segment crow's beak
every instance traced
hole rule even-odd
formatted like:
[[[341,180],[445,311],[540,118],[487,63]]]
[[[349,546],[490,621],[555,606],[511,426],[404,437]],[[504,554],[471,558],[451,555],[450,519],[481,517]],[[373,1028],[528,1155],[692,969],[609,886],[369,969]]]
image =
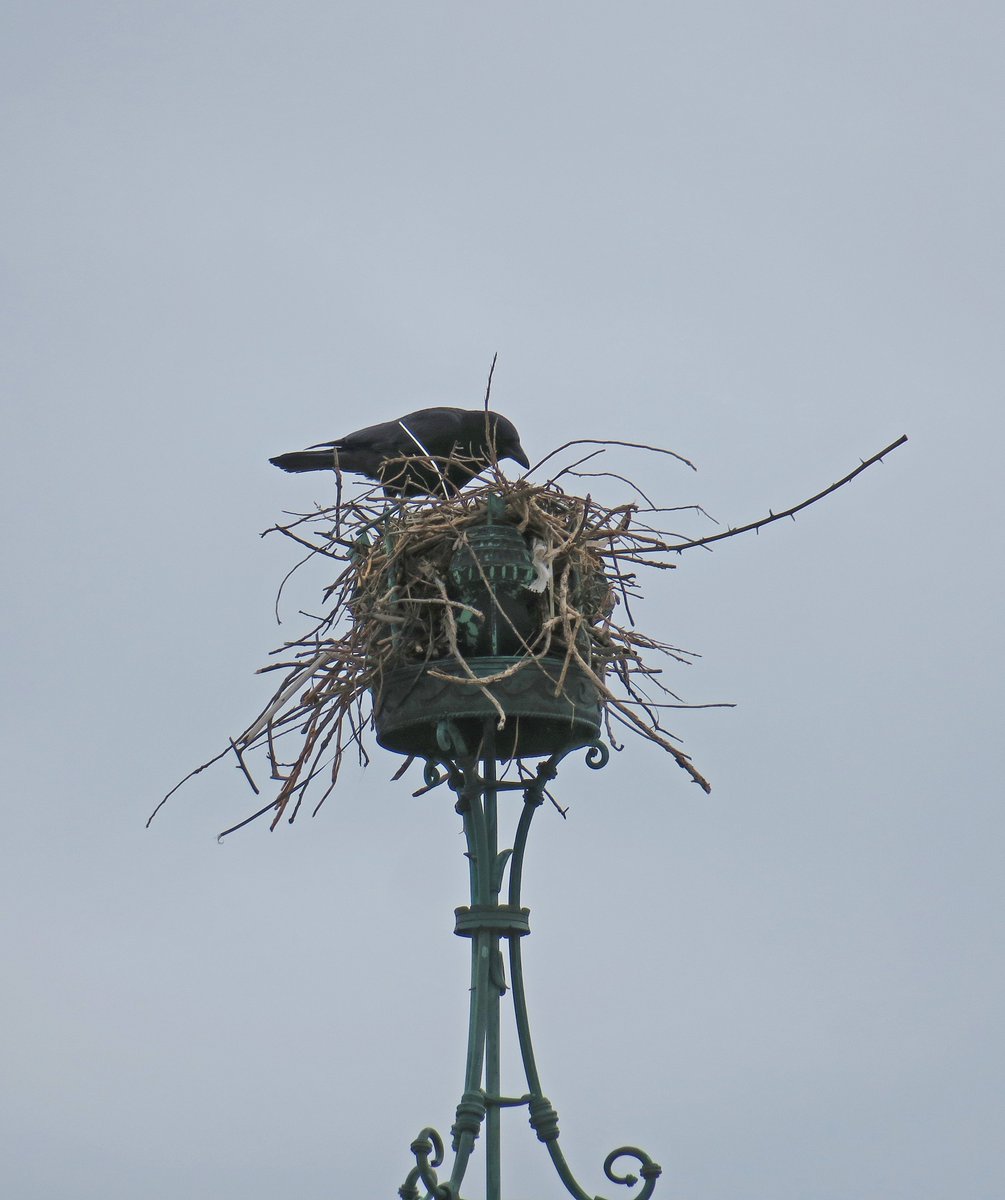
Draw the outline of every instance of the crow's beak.
[[[530,469],[530,463],[526,454],[521,445],[517,443],[516,447],[510,451],[508,456],[511,460],[515,461],[525,469]]]

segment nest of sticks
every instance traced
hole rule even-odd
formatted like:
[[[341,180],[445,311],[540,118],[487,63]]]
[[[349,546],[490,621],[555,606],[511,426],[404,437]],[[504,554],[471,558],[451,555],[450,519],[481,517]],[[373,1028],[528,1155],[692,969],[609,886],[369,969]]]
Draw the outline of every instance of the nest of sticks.
[[[596,688],[608,741],[618,749],[620,729],[627,729],[664,749],[707,792],[711,788],[662,722],[666,709],[689,708],[661,677],[667,663],[689,664],[695,654],[640,632],[633,623],[632,602],[640,598],[639,569],[670,570],[670,535],[650,523],[660,510],[633,501],[609,508],[589,496],[570,495],[554,478],[543,484],[508,480],[495,468],[487,481],[438,497],[386,499],[375,487],[266,530],[289,538],[306,551],[294,571],[310,559],[329,560],[338,572],[324,591],[322,611],[304,633],[276,648],[259,674],[279,674],[280,681],[257,717],[217,755],[191,773],[186,780],[232,752],[257,795],[252,765],[262,754],[276,792],[268,804],[225,833],[271,813],[271,827],[296,817],[309,793],[315,814],[334,789],[347,753],[366,766],[375,699],[387,674],[399,668],[426,664],[433,677],[478,690],[492,701],[501,728],[507,717],[487,687],[502,676],[477,677],[468,665],[488,613],[450,588],[451,568],[475,531],[490,522],[520,535],[534,572],[526,587],[525,619],[517,629],[505,611],[501,617],[515,653],[503,674],[535,669],[543,660],[563,662],[557,689],[572,669]]]
[[[633,481],[613,473],[575,470],[609,446],[632,446],[691,463],[672,451],[633,443],[584,439],[559,447],[533,469],[570,447],[588,442],[601,446],[542,484],[507,480],[493,463],[487,479],[459,492],[443,487],[443,496],[387,499],[374,486],[343,502],[341,477],[337,475],[337,504],[297,516],[266,531],[290,538],[307,552],[280,585],[276,609],[289,576],[311,558],[330,561],[338,574],[324,592],[323,612],[304,634],[277,647],[260,673],[281,673],[281,681],[255,720],[215,756],[185,776],[158,804],[147,823],[183,783],[232,752],[255,794],[260,794],[249,763],[263,753],[276,791],[270,802],[220,836],[272,813],[271,827],[297,816],[310,790],[315,814],[335,787],[347,752],[368,764],[366,742],[384,677],[401,667],[416,667],[448,683],[480,690],[495,706],[501,727],[507,716],[487,688],[497,679],[559,660],[558,691],[572,668],[595,689],[608,739],[617,750],[622,728],[660,746],[707,793],[710,787],[661,720],[665,710],[733,706],[685,703],[661,678],[666,664],[690,664],[697,655],[638,631],[630,604],[641,597],[640,570],[674,570],[679,552],[759,529],[798,513],[843,486],[907,440],[904,435],[816,495],[763,518],[691,540],[658,528],[668,513],[689,509],[707,516],[697,504],[658,509]],[[497,676],[477,675],[468,664],[495,595],[480,607],[450,591],[452,569],[477,530],[494,521],[523,540],[531,567],[522,626],[502,612],[519,652]],[[560,478],[596,476],[618,479],[643,500],[608,507],[589,496],[572,495],[559,484]],[[410,760],[393,776],[400,779]]]

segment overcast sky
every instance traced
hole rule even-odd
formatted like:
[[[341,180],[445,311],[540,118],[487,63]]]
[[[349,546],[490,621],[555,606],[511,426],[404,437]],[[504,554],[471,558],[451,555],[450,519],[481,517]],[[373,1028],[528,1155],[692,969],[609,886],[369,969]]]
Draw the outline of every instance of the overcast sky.
[[[533,459],[573,436],[612,437],[672,446],[700,470],[626,453],[608,458],[668,504],[699,503],[723,523],[741,523],[805,498],[905,432],[910,443],[799,519],[683,557],[634,614],[643,629],[703,655],[671,680],[690,702],[736,701],[737,709],[683,713],[674,725],[714,790],[707,798],[655,747],[632,742],[599,774],[570,758],[555,788],[570,816],[540,812],[528,856],[526,971],[544,1089],[560,1113],[563,1147],[586,1191],[613,1197],[600,1169],[608,1149],[636,1142],[665,1166],[656,1197],[708,1200],[998,1200],[1003,1194],[1002,750],[1003,10],[999,3],[921,0],[513,4],[6,1],[0,28],[4,638],[0,1172],[16,1200],[256,1200],[394,1196],[410,1165],[409,1143],[427,1123],[447,1134],[462,1087],[468,944],[452,936],[453,907],[467,899],[459,820],[444,792],[412,800],[418,772],[391,784],[399,759],[379,751],[367,771],[350,770],[320,814],[270,834],[263,823],[216,843],[254,800],[230,764],[198,777],[144,828],[162,792],[249,722],[267,693],[254,671],[317,601],[325,572],[304,576],[275,624],[272,599],[295,549],[260,533],[283,512],[334,498],[329,478],[280,474],[267,458],[429,404],[478,406],[495,350],[494,405],[514,420]],[[520,1109],[504,1117],[506,1200],[563,1194]],[[479,1152],[464,1195],[483,1195]]]

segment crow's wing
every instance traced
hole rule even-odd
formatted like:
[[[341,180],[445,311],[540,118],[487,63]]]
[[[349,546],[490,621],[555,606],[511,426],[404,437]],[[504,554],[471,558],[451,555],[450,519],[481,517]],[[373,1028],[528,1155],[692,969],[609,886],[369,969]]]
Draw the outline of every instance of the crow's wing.
[[[415,441],[401,426],[406,425],[411,434],[433,455],[447,455],[455,442],[463,433],[465,410],[456,408],[441,407],[420,410],[407,414],[400,419],[381,423],[356,431],[333,441],[317,444],[310,449],[335,447],[341,450],[373,455],[377,460],[421,453]]]

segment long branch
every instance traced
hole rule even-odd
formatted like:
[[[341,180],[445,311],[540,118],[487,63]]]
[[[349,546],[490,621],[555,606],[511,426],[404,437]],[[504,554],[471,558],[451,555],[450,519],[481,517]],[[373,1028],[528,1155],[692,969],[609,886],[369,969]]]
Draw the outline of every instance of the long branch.
[[[768,517],[706,537],[678,544],[668,544],[665,549],[679,552],[689,548],[699,547],[753,530],[757,530],[775,521],[788,517],[794,518],[795,514],[835,491],[849,482],[863,471],[909,440],[907,435],[902,435],[899,439],[865,461],[843,478],[806,500],[782,512],[770,513]]]

